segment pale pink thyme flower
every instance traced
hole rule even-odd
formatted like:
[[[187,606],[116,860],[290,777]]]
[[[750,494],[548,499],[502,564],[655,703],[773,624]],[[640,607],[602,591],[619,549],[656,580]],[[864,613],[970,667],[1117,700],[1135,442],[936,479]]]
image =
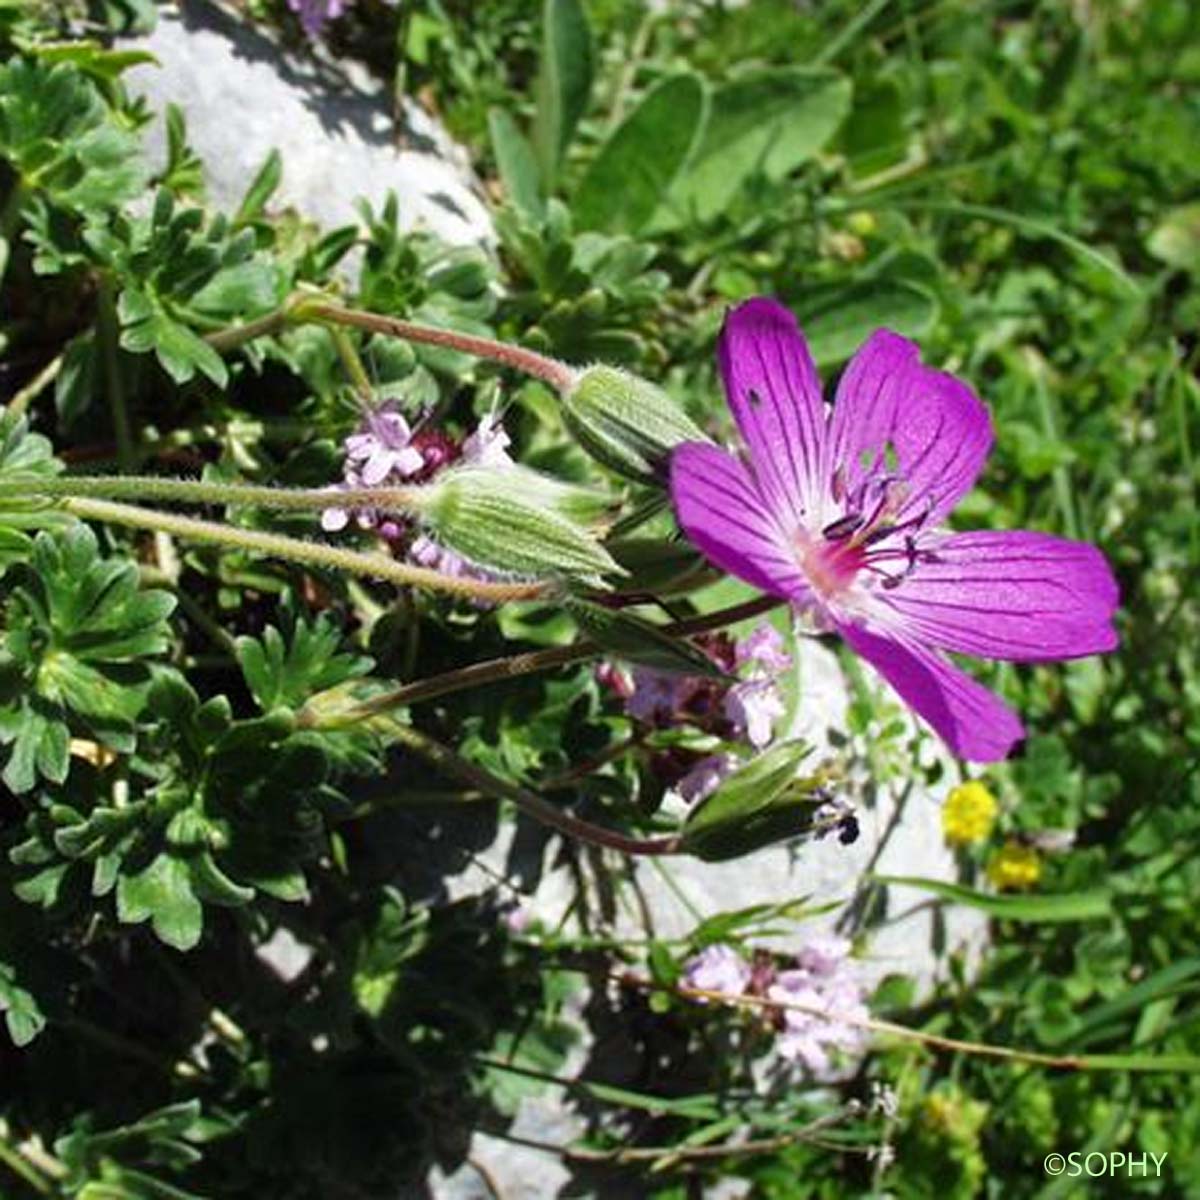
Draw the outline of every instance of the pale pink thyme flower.
[[[771,624],[764,622],[736,646],[736,661],[742,669],[743,681],[733,685],[726,694],[723,707],[726,716],[755,748],[762,749],[772,741],[775,723],[786,711],[775,677],[790,666],[791,658],[785,651],[782,637]]]
[[[705,948],[685,964],[683,978],[684,987],[736,997],[743,994],[750,982],[752,975],[752,968],[733,948],[725,944],[715,944]],[[706,998],[696,997],[698,1002],[707,1003]]]
[[[507,450],[511,440],[495,413],[485,414],[474,432],[459,443],[438,429],[414,430],[401,413],[386,407],[366,414],[360,429],[346,439],[343,482],[332,491],[353,488],[425,483],[454,462],[500,469],[514,464]],[[329,533],[345,529],[353,516],[360,528],[373,530],[397,547],[413,563],[451,576],[488,579],[496,577],[415,529],[410,521],[371,510],[330,507],[322,512],[321,525]]]
[[[288,6],[292,12],[296,13],[307,36],[313,40],[319,36],[328,22],[338,18],[345,12],[346,6],[345,0],[288,0]]]
[[[729,672],[741,670],[742,680],[733,684],[636,665],[630,678],[633,693],[625,697],[626,712],[635,719],[650,724],[690,723],[763,749],[772,739],[774,723],[785,711],[775,680],[776,673],[791,663],[778,634],[771,626],[762,626],[737,645],[723,635],[697,640],[717,665]]]
[[[513,465],[513,461],[508,452],[511,441],[497,414],[490,412],[482,417],[475,431],[464,440],[462,447],[462,460],[468,464],[487,467],[504,467]]]
[[[674,790],[683,801],[689,804],[697,804],[717,790],[721,784],[742,762],[737,756],[728,753],[707,756],[699,761],[678,780],[674,786]]]
[[[849,955],[849,943],[837,937],[819,937],[810,943],[797,955],[797,968],[779,972],[767,992],[769,999],[804,1007],[779,1009],[782,1028],[776,1043],[777,1052],[784,1060],[800,1063],[814,1074],[823,1074],[830,1068],[830,1052],[834,1050],[855,1051],[865,1042],[865,1031],[858,1023],[869,1017],[861,983],[857,980]]]
[[[344,479],[339,488],[375,487],[390,483],[406,483],[427,469],[425,456],[413,442],[413,432],[404,416],[389,407],[366,413],[359,430],[345,439]],[[352,513],[344,508],[330,507],[322,512],[321,525],[328,532],[337,532],[348,527]],[[358,523],[366,528],[375,528],[380,524],[374,514],[359,512]]]

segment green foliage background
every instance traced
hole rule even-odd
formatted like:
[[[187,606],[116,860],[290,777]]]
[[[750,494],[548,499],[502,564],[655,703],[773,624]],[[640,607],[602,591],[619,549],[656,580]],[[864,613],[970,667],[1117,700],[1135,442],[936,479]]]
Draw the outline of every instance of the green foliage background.
[[[305,325],[223,357],[205,337],[273,311],[301,285],[329,287],[351,247],[365,249],[358,305],[516,340],[575,362],[609,360],[658,380],[709,429],[722,420],[711,349],[725,306],[756,293],[776,294],[800,315],[821,366],[835,369],[878,323],[921,339],[926,355],[972,380],[994,410],[999,446],[961,518],[978,525],[1048,529],[1100,543],[1122,580],[1121,652],[1101,661],[991,672],[1032,730],[1023,756],[992,773],[1009,833],[1077,829],[1075,847],[1048,860],[1041,891],[1102,897],[1078,920],[1026,920],[995,910],[994,943],[977,978],[962,973],[920,1008],[896,979],[874,1001],[878,1014],[948,1036],[1057,1053],[1125,1054],[1126,1070],[1058,1072],[899,1044],[880,1048],[838,1093],[755,1088],[734,1023],[629,995],[609,1011],[645,1057],[638,1089],[606,1087],[601,1066],[569,1090],[590,1120],[589,1142],[568,1159],[581,1193],[685,1197],[728,1175],[765,1197],[1200,1195],[1200,1091],[1186,1072],[1140,1072],[1138,1056],[1200,1054],[1200,662],[1200,514],[1197,510],[1200,16],[1190,0],[879,0],[829,3],[606,0],[368,2],[330,29],[331,45],[436,106],[498,197],[499,258],[397,232],[395,205],[364,213],[361,229],[320,230],[271,206],[280,163],[268,160],[236,213],[209,213],[181,112],[170,113],[170,162],[154,176],[139,155],[146,114],[119,82],[138,52],[107,48],[110,33],[154,20],[152,3],[0,3],[0,394],[0,479],[34,481],[79,461],[316,487],[334,480],[356,412],[333,338]],[[431,838],[461,858],[490,840],[498,815],[437,806],[445,784],[398,749],[391,719],[345,729],[324,718],[353,697],[510,650],[562,643],[573,629],[565,613],[534,605],[492,614],[226,551],[182,545],[165,561],[145,539],[74,523],[58,509],[1,501],[0,848],[0,1195],[104,1197],[381,1197],[438,1164],[459,1165],[472,1129],[504,1133],[518,1098],[561,1068],[571,1035],[561,1015],[580,978],[643,961],[669,981],[689,946],[643,948],[548,934],[536,948],[504,924],[505,889],[440,904]],[[421,718],[434,733],[464,732],[463,752],[512,779],[556,775],[620,739],[587,668],[458,697]],[[491,406],[498,375],[457,355],[360,339],[379,391],[464,429]],[[523,461],[583,481],[592,470],[541,388],[517,389],[510,416]],[[1169,1154],[1162,1177],[1049,1181],[1045,1153],[1115,1149]],[[824,1145],[788,1138],[807,1123],[868,1094],[873,1080],[898,1090],[896,1116],[848,1115]],[[253,950],[282,929],[318,951],[296,980],[277,976]],[[611,776],[580,787],[580,801],[608,814],[637,814]],[[232,510],[231,524],[312,533],[311,519]],[[761,1153],[687,1154],[739,1131],[769,1144]],[[298,36],[284,5],[261,2],[242,14]],[[665,1149],[622,1166],[605,1155],[626,1146]],[[754,932],[756,913],[694,943]],[[890,1169],[861,1152],[884,1140],[896,1149]],[[63,42],[86,19],[95,40]]]

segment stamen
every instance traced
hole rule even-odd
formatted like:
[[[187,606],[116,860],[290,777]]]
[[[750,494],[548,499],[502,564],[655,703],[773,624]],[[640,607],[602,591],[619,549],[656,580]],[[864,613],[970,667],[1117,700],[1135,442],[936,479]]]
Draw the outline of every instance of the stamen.
[[[828,540],[843,540],[856,532],[864,523],[862,516],[856,513],[849,513],[825,526],[822,530],[822,536]]]
[[[871,546],[889,537],[900,529],[906,526],[896,526],[884,523],[865,535],[861,542],[865,546]]]
[[[839,504],[844,500],[846,489],[846,475],[844,466],[839,466],[834,472],[831,484],[831,491],[833,500]]]

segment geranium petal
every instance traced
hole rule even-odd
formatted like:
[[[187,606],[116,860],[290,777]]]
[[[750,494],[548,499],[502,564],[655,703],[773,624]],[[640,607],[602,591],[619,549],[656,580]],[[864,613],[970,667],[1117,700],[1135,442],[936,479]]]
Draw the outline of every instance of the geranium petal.
[[[826,411],[817,372],[806,342],[791,312],[773,300],[755,297],[729,312],[719,340],[718,359],[730,407],[747,447],[759,489],[774,513],[797,520],[811,506],[821,489],[819,471],[826,428]]]
[[[934,561],[922,561],[896,589],[879,595],[921,640],[950,651],[1015,661],[1036,661],[1079,657],[1114,650],[1118,640],[1111,620],[1119,599],[1118,588],[1105,556],[1093,546],[1036,532],[982,531],[952,535],[930,544]]]
[[[839,624],[838,630],[849,646],[876,668],[903,700],[937,732],[955,754],[970,761],[989,762],[1004,759],[1025,733],[1017,715],[995,695],[933,650],[869,631],[865,627]]]
[[[917,345],[888,330],[876,330],[855,355],[838,383],[824,465],[827,478],[840,469],[849,494],[870,474],[883,474],[889,449],[895,454],[897,473],[907,487],[907,496],[894,518],[896,523],[927,513],[929,524],[937,524],[973,485],[989,453],[994,438],[987,410],[967,385],[952,376],[920,364]]]
[[[670,490],[678,522],[690,541],[714,564],[766,592],[797,601],[807,600],[809,592],[794,556],[790,555],[773,514],[769,511],[746,467],[730,454],[713,445],[696,442],[677,447],[670,459]]]

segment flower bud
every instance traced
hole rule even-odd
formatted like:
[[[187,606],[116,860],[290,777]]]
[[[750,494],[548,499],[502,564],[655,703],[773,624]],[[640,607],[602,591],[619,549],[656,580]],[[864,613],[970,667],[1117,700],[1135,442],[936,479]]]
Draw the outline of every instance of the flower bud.
[[[820,792],[816,777],[801,778],[800,765],[811,753],[811,747],[799,740],[780,743],[756,756],[721,783],[715,791],[693,809],[682,829],[681,850],[709,862],[727,861],[767,845],[811,831],[813,816],[820,804]]]
[[[707,440],[704,434],[664,391],[648,381],[617,368],[599,365],[584,369],[572,388],[562,396],[562,409],[566,425],[587,452],[616,473],[639,482],[664,482],[670,450],[681,443]]]
[[[475,563],[500,572],[536,578],[563,576],[597,587],[605,587],[603,575],[625,573],[587,530],[562,512],[579,513],[581,499],[595,495],[523,469],[466,467],[447,471],[425,491],[420,513],[439,542]]]

